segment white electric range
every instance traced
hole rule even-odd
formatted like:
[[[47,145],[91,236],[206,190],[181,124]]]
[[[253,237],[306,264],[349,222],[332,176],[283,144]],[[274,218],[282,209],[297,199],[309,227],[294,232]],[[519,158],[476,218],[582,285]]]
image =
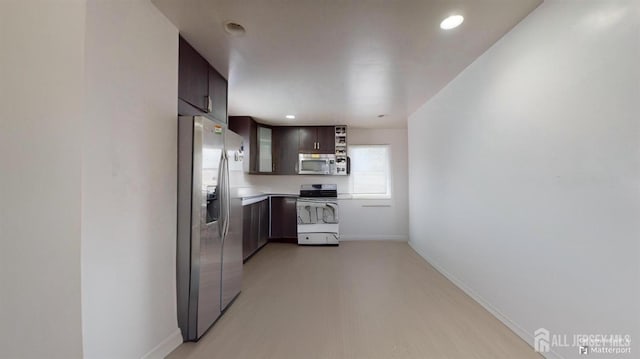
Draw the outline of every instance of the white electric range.
[[[339,211],[337,199],[337,184],[312,184],[310,185],[302,185],[300,191],[300,196],[297,201],[297,223],[298,245],[339,245]]]

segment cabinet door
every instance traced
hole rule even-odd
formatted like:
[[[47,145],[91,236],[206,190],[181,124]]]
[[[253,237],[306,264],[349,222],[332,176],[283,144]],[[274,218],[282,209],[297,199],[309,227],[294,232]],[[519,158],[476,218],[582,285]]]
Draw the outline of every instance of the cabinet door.
[[[231,116],[229,119],[229,129],[243,137],[244,157],[243,165],[246,172],[253,173],[258,172],[258,159],[257,124],[250,116]]]
[[[251,236],[251,245],[252,255],[259,248],[260,226],[260,203],[255,203],[251,205],[251,229],[252,227]]]
[[[179,39],[179,70],[178,97],[202,111],[207,112],[208,100],[209,76],[209,65],[205,59],[197,53],[198,52],[181,37]]]
[[[269,228],[270,224],[269,211],[269,200],[264,200],[259,203],[259,227],[258,248],[266,244],[268,240],[269,236]]]
[[[335,130],[334,126],[323,126],[321,127],[317,127],[317,139],[316,152],[326,154],[335,154]]]
[[[252,252],[251,245],[251,206],[243,206],[243,260],[246,260],[250,256]]]
[[[272,129],[266,126],[258,125],[257,128],[258,154],[258,171],[264,173],[268,173],[273,172],[272,149]]]
[[[278,239],[291,239],[292,241],[297,239],[297,228],[296,197],[272,197],[271,202],[271,238]]]
[[[297,174],[298,156],[298,137],[299,133],[297,127],[273,127],[272,137],[273,141],[273,153],[274,173],[279,174]]]
[[[260,212],[260,203],[254,203],[254,204],[243,206],[243,260],[245,260],[254,253],[258,248]]]
[[[316,127],[299,127],[298,130],[299,139],[299,143],[298,147],[300,152],[309,153],[316,153],[317,134]]]
[[[211,115],[217,120],[224,123],[228,123],[227,114],[227,80],[209,65],[209,81],[208,92],[211,103]]]

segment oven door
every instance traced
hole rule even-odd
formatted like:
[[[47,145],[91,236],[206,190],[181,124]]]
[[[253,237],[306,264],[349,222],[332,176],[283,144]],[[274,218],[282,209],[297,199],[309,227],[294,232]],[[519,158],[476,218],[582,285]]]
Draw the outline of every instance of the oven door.
[[[299,198],[296,205],[297,209],[297,223],[298,245],[338,245],[339,241],[339,230],[338,203],[334,200]]]

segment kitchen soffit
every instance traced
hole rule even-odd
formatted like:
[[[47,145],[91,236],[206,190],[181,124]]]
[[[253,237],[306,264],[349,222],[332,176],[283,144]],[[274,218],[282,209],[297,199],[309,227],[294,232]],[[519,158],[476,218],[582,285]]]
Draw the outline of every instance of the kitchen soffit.
[[[543,1],[541,0],[492,0],[432,1],[338,0],[328,1],[306,0],[151,0],[173,22],[183,36],[219,71],[229,80],[229,115],[249,115],[271,124],[345,124],[356,127],[381,128],[404,128],[409,115],[436,93]],[[452,30],[442,30],[439,22],[453,13],[465,16],[464,24]],[[233,20],[246,28],[246,34],[232,38],[225,32],[224,23]],[[296,119],[286,119],[285,114],[295,114]]]

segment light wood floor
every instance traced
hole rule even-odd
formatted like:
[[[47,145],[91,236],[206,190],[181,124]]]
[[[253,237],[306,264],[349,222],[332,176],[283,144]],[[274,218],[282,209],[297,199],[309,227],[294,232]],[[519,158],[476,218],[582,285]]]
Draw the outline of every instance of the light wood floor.
[[[522,340],[434,269],[403,242],[353,241],[341,243],[339,247],[299,247],[295,245],[270,243],[245,264],[243,291],[227,312],[199,342],[182,344],[168,358],[210,359],[255,358],[287,359],[328,358],[370,359],[379,358],[541,358]]]

